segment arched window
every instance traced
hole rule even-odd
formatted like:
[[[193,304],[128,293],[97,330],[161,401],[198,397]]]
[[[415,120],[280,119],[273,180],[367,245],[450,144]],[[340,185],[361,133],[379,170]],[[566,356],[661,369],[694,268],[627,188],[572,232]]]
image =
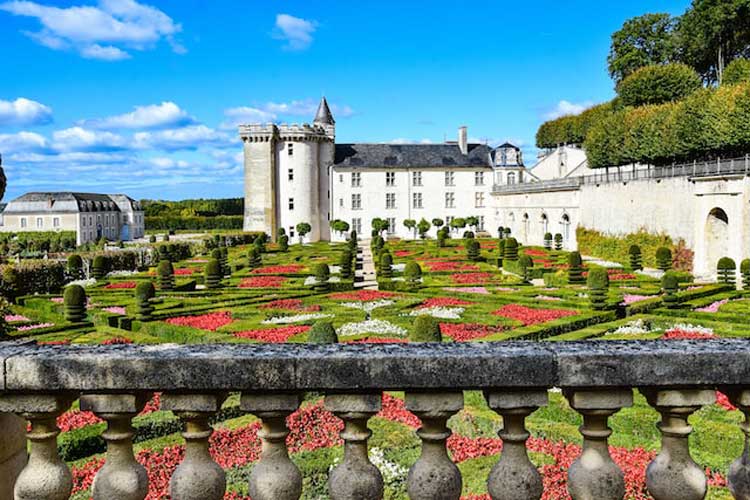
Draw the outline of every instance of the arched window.
[[[507,175],[507,183],[508,185],[512,185],[516,183],[516,176],[514,172],[509,172]]]
[[[569,240],[570,232],[570,218],[568,214],[563,214],[560,223],[562,226],[562,233],[563,237],[566,242]]]
[[[544,235],[548,232],[549,224],[548,217],[546,213],[542,213],[541,217],[542,229]]]

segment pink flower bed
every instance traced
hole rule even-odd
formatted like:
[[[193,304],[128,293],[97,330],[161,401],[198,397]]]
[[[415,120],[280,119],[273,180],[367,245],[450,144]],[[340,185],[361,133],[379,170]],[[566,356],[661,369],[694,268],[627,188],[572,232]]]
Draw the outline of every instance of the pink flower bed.
[[[421,308],[444,307],[454,307],[469,306],[475,304],[472,302],[460,299],[449,297],[432,297],[424,300],[418,307]]]
[[[424,263],[428,271],[433,272],[460,271],[475,271],[479,269],[477,265],[454,261],[430,261]]]
[[[452,274],[451,277],[452,282],[456,284],[484,284],[493,280],[494,276],[490,273],[458,273],[456,274]]]
[[[9,315],[5,315],[4,317],[4,321],[9,323],[14,322],[26,322],[30,321],[30,319],[22,315],[11,314]]]
[[[630,294],[626,294],[623,296],[623,300],[622,304],[627,306],[631,304],[654,298],[653,296],[642,295]]]
[[[405,257],[409,256],[413,254],[414,253],[408,250],[398,250],[394,252],[394,256],[397,257]]]
[[[280,276],[259,276],[242,279],[239,285],[239,288],[280,288],[287,280],[287,278]]]
[[[121,306],[111,306],[109,307],[103,308],[103,311],[108,312],[114,314],[125,315],[126,313],[126,308]]]
[[[230,324],[232,321],[231,313],[227,311],[219,311],[221,312],[210,313],[202,315],[177,317],[167,319],[165,322],[172,325],[184,326],[211,331],[215,331],[219,328]]]
[[[252,271],[253,274],[296,274],[305,269],[305,265],[278,265],[274,266],[268,266],[259,268]]]
[[[390,298],[397,297],[398,294],[391,292],[372,290],[358,290],[358,291],[334,293],[328,297],[333,300],[350,301],[357,301],[366,302]]]
[[[45,323],[40,323],[28,325],[20,326],[15,329],[18,331],[28,331],[40,329],[47,328],[54,326],[54,323],[47,322]]]
[[[484,287],[444,287],[443,289],[444,291],[453,292],[467,293],[487,295],[491,293]]]
[[[515,304],[508,304],[492,312],[493,315],[501,316],[521,322],[524,326],[542,323],[578,314],[578,311],[558,309],[537,309]]]
[[[294,311],[312,312],[321,310],[321,305],[316,305],[304,306],[301,299],[278,299],[259,306],[262,309],[272,309]]]
[[[64,298],[62,297],[52,297],[50,300],[51,302],[59,304],[62,303],[64,303]]]
[[[456,324],[452,323],[440,323],[440,327],[441,333],[450,337],[455,341],[467,341],[488,336],[489,335],[500,332],[505,328],[480,324],[464,323],[460,323]]]
[[[110,283],[104,286],[105,289],[132,289],[136,288],[137,284],[135,281],[125,281],[121,282]]]
[[[707,306],[695,309],[694,312],[714,313],[718,312],[721,306],[722,306],[729,302],[729,299],[722,299],[724,300],[717,301]]]
[[[192,275],[198,272],[199,270],[195,268],[177,268],[179,269],[174,269],[174,275],[179,276],[187,276]]]
[[[310,326],[304,325],[291,325],[274,328],[252,330],[237,332],[233,332],[233,335],[238,338],[248,339],[271,343],[283,343],[288,341],[288,339],[296,335],[307,332],[310,328]]]

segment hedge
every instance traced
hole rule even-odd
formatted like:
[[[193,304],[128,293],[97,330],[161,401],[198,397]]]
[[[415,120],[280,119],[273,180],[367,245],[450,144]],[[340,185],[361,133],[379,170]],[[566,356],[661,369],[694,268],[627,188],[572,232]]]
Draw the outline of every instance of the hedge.
[[[243,216],[219,216],[211,217],[191,216],[187,217],[177,216],[147,216],[145,219],[145,227],[149,230],[205,230],[224,229],[237,230],[243,228]]]
[[[592,107],[577,115],[568,115],[543,123],[538,130],[536,136],[536,145],[540,148],[553,148],[565,144],[582,144],[586,138],[589,130],[593,125],[612,112],[613,107],[613,103],[607,102]]]
[[[664,246],[672,249],[676,246],[670,237],[664,234],[656,235],[643,230],[622,236],[609,236],[594,230],[578,227],[576,233],[579,251],[585,255],[592,255],[602,259],[623,264],[629,267],[629,250],[632,245],[637,245],[641,251],[643,265],[652,268],[656,267],[655,255],[657,248]]]
[[[47,251],[56,252],[71,251],[76,249],[76,235],[75,231],[66,231],[56,232],[50,231],[48,232],[29,232],[7,233],[0,233],[0,246],[3,246],[4,253],[14,254],[24,252],[42,252]]]
[[[652,65],[643,67],[630,74],[617,85],[617,92],[622,104],[626,106],[639,106],[651,104],[659,104],[679,100],[684,98],[701,88],[702,84],[700,77],[696,71],[685,64],[675,63],[663,65]]]
[[[0,266],[0,293],[8,299],[13,300],[17,297],[24,295],[58,293],[66,283],[67,275],[67,263],[45,260],[38,261],[23,261],[18,264],[12,264]]]

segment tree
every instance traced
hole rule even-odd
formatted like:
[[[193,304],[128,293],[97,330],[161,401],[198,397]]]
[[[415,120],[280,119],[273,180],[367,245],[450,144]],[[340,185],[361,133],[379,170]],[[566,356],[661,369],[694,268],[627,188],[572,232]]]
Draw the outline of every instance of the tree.
[[[462,229],[466,227],[466,220],[463,218],[455,217],[457,218],[452,219],[450,223],[451,228],[455,230]]]
[[[415,220],[413,219],[406,219],[403,221],[403,225],[414,233],[417,224]]]
[[[421,239],[423,239],[423,240],[427,238],[427,234],[431,228],[431,224],[426,219],[422,218],[417,225],[417,230]]]
[[[747,20],[750,16],[750,0],[693,0],[692,5],[679,20],[677,31],[680,59],[697,70],[708,83],[722,83],[724,70],[727,63],[738,57],[750,54],[750,24]]]
[[[444,221],[442,219],[438,218],[433,218],[431,222],[433,226],[437,228],[438,230],[444,225]]]
[[[617,92],[624,106],[641,106],[651,104],[660,104],[682,99],[693,93],[702,87],[700,76],[689,66],[679,63],[663,65],[653,65],[640,68],[628,76],[617,85]]]
[[[388,229],[389,225],[388,221],[384,219],[378,218],[374,218],[371,222],[371,226],[374,232],[378,235],[384,231]]]
[[[620,29],[612,34],[610,50],[607,60],[609,73],[616,84],[640,68],[649,65],[665,64],[675,59],[675,31],[677,24],[677,20],[667,13],[650,13],[627,20]]]
[[[725,69],[722,81],[722,85],[733,85],[745,82],[750,82],[750,60],[743,57],[733,60]]]
[[[476,216],[470,216],[465,219],[468,226],[474,228],[474,231],[476,231],[479,224],[479,218]]]
[[[311,232],[312,228],[310,224],[305,222],[301,222],[296,225],[296,229],[298,233],[299,239],[299,243],[302,244],[304,240],[305,235],[306,235]]]

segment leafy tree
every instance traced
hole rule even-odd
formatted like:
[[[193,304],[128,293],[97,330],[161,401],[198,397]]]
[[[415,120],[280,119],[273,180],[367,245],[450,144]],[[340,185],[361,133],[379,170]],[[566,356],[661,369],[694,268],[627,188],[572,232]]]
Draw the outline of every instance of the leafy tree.
[[[677,20],[667,13],[650,13],[627,20],[620,29],[612,34],[610,52],[607,59],[609,73],[613,80],[618,83],[638,69],[650,65],[665,64],[675,59],[675,29],[677,25]]]
[[[628,76],[617,85],[617,92],[624,106],[640,106],[650,104],[659,104],[682,99],[701,88],[701,81],[699,75],[691,68],[684,64],[678,63],[664,65],[654,65],[642,67]]]
[[[403,225],[414,233],[417,223],[414,219],[406,219],[403,221]]]
[[[423,218],[422,218],[417,225],[417,230],[421,239],[426,239],[431,226],[430,222]]]
[[[750,60],[743,57],[734,60],[725,68],[722,80],[722,85],[733,85],[745,82],[750,82]]]
[[[474,228],[474,231],[476,231],[479,224],[479,218],[476,216],[470,216],[465,219],[468,226]]]
[[[444,225],[444,221],[442,219],[438,218],[433,218],[431,222],[433,226],[434,226],[439,229]]]
[[[465,228],[467,224],[465,219],[463,218],[455,217],[457,218],[452,219],[450,223],[451,228],[455,230],[461,229]]]
[[[372,219],[371,224],[374,233],[378,235],[384,231],[388,229],[389,225],[388,221],[384,219],[375,217],[377,218]]]
[[[312,228],[310,224],[305,222],[301,222],[296,225],[296,229],[298,233],[299,237],[299,241],[301,245],[302,244],[304,240],[305,235],[309,234],[311,232]]]

